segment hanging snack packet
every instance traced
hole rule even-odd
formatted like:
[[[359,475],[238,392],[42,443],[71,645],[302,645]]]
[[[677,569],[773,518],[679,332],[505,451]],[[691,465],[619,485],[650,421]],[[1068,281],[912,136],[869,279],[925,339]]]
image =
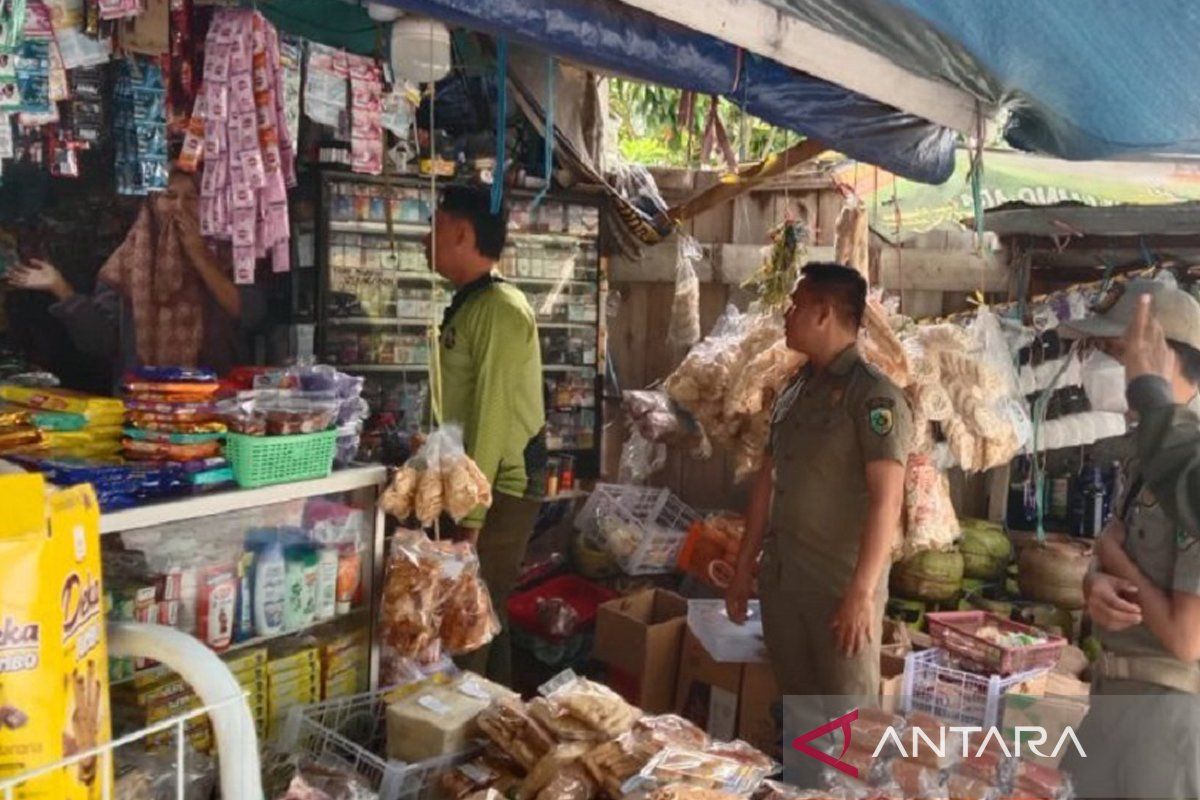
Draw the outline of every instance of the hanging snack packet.
[[[0,751],[10,755],[0,762],[1,780],[106,744],[111,736],[108,694],[108,667],[102,599],[99,542],[99,507],[91,486],[80,486],[46,494],[42,475],[0,476],[0,495],[10,499],[0,520],[0,608],[4,608],[4,623],[0,633]],[[67,769],[53,771],[15,789],[13,799],[60,798],[67,800],[98,800],[112,781],[104,759],[88,758]]]

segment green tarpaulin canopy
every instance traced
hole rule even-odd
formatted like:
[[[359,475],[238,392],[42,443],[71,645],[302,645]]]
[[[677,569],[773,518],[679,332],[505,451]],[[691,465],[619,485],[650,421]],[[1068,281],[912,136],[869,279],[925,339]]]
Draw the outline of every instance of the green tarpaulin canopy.
[[[1122,204],[1166,204],[1200,200],[1200,161],[1168,162],[1073,162],[1006,151],[985,152],[981,198],[985,211],[1014,201],[1041,207],[1072,201],[1091,206],[1108,206]],[[942,185],[930,185],[902,179],[868,165],[845,164],[835,169],[835,179],[852,187],[870,211],[872,229],[892,242],[946,225],[955,225],[974,216],[967,151],[958,151],[953,176]]]

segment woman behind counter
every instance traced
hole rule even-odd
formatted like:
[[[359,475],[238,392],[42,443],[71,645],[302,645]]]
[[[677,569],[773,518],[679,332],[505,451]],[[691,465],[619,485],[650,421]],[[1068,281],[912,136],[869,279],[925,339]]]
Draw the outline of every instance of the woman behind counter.
[[[207,366],[223,374],[233,366],[252,361],[251,337],[266,317],[266,302],[257,286],[235,286],[231,280],[228,259],[211,253],[200,234],[197,189],[193,176],[177,170],[172,173],[167,189],[148,198],[124,241],[101,268],[92,295],[79,295],[53,264],[36,258],[11,270],[6,280],[13,289],[46,292],[56,297],[48,311],[64,324],[73,343],[84,354],[112,361],[119,376],[138,364]]]

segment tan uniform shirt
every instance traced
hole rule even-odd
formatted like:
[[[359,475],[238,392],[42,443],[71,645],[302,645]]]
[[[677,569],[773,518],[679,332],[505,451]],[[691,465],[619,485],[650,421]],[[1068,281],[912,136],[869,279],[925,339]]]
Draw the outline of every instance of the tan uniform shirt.
[[[1171,519],[1150,490],[1142,481],[1140,464],[1133,460],[1126,470],[1129,480],[1129,491],[1138,490],[1131,502],[1127,497],[1118,498],[1117,513],[1128,507],[1123,519],[1126,526],[1125,550],[1144,575],[1158,587],[1168,592],[1176,591],[1200,595],[1200,539],[1192,532],[1185,531]],[[1119,631],[1098,630],[1104,649],[1119,655],[1146,655],[1172,657],[1144,623]],[[1200,396],[1186,406],[1192,411],[1200,414]]]
[[[840,596],[852,577],[869,508],[865,466],[871,461],[892,460],[904,465],[911,445],[912,415],[901,390],[863,360],[854,345],[838,356],[821,374],[805,370],[781,394],[773,415],[770,446],[775,464],[769,547],[778,561],[782,582],[792,591],[810,590],[823,595],[833,593]],[[886,590],[886,574],[881,578],[880,593]]]

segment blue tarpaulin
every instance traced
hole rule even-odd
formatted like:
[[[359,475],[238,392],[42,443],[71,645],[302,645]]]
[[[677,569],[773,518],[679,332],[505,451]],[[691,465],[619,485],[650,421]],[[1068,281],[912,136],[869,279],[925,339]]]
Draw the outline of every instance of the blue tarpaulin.
[[[747,54],[730,44],[611,0],[385,0],[392,6],[545,50],[553,55],[649,82],[726,97],[767,122],[802,133],[857,160],[868,162],[913,180],[928,183],[944,182],[954,170],[954,131],[765,58]]]
[[[1005,137],[1014,147],[1074,160],[1200,153],[1200,2],[1185,0],[763,0],[778,9],[820,29],[878,53],[912,73],[964,90],[989,108],[1009,111]]]

